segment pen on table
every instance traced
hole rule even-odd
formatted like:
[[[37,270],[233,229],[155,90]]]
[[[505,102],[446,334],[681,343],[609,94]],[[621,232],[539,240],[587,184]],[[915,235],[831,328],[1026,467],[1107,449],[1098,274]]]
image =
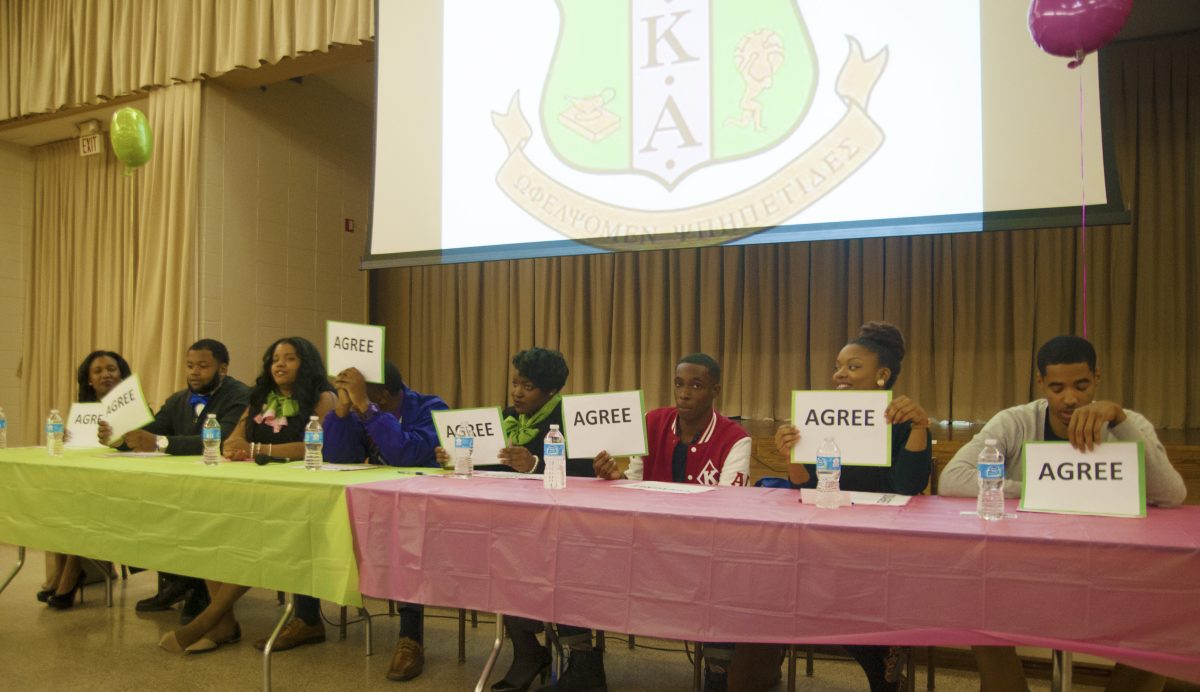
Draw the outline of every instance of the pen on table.
[[[400,474],[415,475],[427,475],[422,471],[416,471],[402,470],[397,472]]]

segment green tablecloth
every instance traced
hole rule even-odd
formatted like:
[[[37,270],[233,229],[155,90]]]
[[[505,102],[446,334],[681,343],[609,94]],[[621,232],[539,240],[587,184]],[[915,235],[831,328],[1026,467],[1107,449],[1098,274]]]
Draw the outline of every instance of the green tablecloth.
[[[121,458],[103,450],[68,450],[63,458],[49,458],[44,447],[0,450],[0,542],[250,586],[310,595],[345,605],[362,605],[344,488],[348,485],[396,478],[396,469],[386,467],[354,472],[305,472],[300,462],[262,466],[244,462],[223,462],[217,467],[204,467],[199,457]]]

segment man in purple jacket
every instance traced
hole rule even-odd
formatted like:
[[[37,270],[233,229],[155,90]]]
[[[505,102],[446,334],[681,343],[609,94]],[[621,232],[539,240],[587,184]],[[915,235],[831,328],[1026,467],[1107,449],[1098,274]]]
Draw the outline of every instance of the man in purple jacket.
[[[402,467],[423,466],[438,466],[433,453],[439,443],[431,411],[448,409],[447,405],[439,396],[422,394],[406,387],[395,364],[388,362],[385,366],[384,384],[367,383],[358,369],[349,368],[337,374],[334,383],[338,399],[334,410],[327,414],[323,422],[324,436],[323,457],[326,462],[357,463],[368,462]]]
[[[404,467],[438,465],[433,451],[439,443],[431,411],[449,409],[439,396],[421,394],[407,387],[395,365],[389,362],[385,365],[384,384],[367,383],[361,372],[354,368],[340,371],[333,382],[338,396],[335,409],[327,414],[322,424],[324,432],[323,459],[333,463],[370,463]],[[402,603],[400,607],[400,635],[387,676],[391,680],[403,681],[417,677],[423,671],[423,605]],[[281,651],[326,640],[319,599],[297,594],[294,599],[296,617],[289,621],[277,638],[272,650]],[[254,645],[261,650],[266,645],[264,638]]]

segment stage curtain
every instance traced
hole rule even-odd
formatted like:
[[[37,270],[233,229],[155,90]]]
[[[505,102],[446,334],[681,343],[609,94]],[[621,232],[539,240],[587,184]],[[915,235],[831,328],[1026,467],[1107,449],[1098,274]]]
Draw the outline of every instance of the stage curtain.
[[[304,53],[327,50],[333,44],[358,44],[374,35],[374,3],[370,0],[0,0],[0,120],[91,104],[154,87],[216,76],[240,67],[254,67]]]
[[[65,414],[76,397],[75,370],[89,352],[100,349],[120,352],[140,376],[145,395],[154,409],[182,384],[182,357],[196,330],[196,222],[200,84],[195,82],[153,91],[147,111],[157,147],[150,162],[129,175],[107,146],[103,155],[80,157],[74,139],[35,148],[34,215],[22,371],[25,382],[25,411],[38,412],[25,421],[27,439],[41,440],[41,421],[52,406]]]
[[[198,330],[197,274],[198,270],[198,224],[200,109],[201,85],[199,81],[151,91],[148,115],[153,131],[157,133],[155,157],[143,169],[144,192],[139,201],[139,232],[130,275],[134,286],[129,354],[141,378],[145,394],[157,409],[170,393],[183,387],[183,356]]]
[[[123,167],[107,148],[104,154],[81,158],[74,140],[46,145],[35,149],[33,224],[21,371],[24,387],[24,438],[34,444],[44,444],[42,425],[52,406],[59,409],[65,419],[71,403],[76,400],[75,369],[92,350],[113,350],[128,358],[132,316],[127,308],[132,305],[134,287],[129,259],[137,250],[135,210],[141,190],[139,179],[123,175]]]
[[[506,401],[510,357],[520,348],[537,345],[563,350],[571,369],[567,392],[645,389],[648,406],[671,405],[673,365],[685,353],[704,350],[724,364],[724,389],[717,406],[727,414],[755,418],[788,418],[790,390],[828,387],[836,353],[866,320],[885,319],[901,327],[909,347],[895,391],[914,397],[939,419],[979,420],[1036,395],[1034,357],[1038,346],[1053,335],[1084,332],[1085,261],[1087,333],[1100,350],[1101,395],[1143,412],[1161,427],[1200,427],[1200,271],[1200,152],[1200,33],[1114,45],[1104,56],[1118,176],[1133,222],[1131,226],[1076,228],[648,252],[383,270],[373,276],[372,317],[389,327],[388,352],[415,388],[443,395],[454,406],[496,405]]]

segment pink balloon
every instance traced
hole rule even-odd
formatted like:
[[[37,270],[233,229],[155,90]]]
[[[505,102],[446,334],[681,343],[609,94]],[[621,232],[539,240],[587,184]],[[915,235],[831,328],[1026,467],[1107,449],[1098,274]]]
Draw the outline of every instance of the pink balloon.
[[[1124,25],[1131,10],[1133,0],[1032,0],[1029,12],[1028,22],[1033,41],[1047,53],[1057,56],[1075,58],[1070,67],[1077,66],[1086,54],[1097,50],[1115,37]]]

